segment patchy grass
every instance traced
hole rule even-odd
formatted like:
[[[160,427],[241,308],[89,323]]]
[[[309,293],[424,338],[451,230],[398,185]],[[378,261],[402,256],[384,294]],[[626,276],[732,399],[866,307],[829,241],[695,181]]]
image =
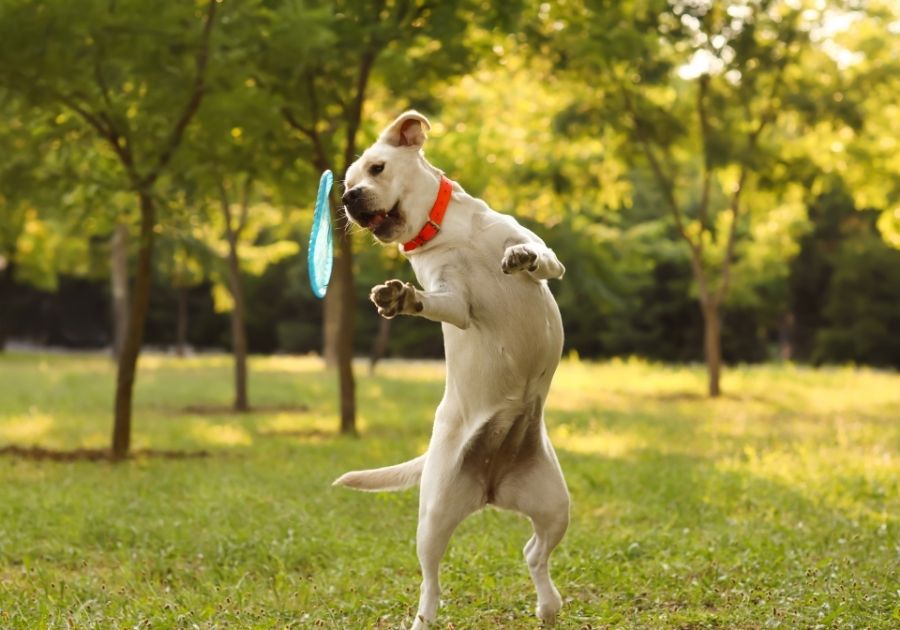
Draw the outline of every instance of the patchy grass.
[[[139,456],[124,463],[35,461],[0,457],[0,628],[167,628],[398,627],[413,614],[419,581],[414,548],[416,493],[364,495],[329,487],[331,480],[348,469],[393,463],[420,453],[426,447],[432,413],[442,391],[442,365],[431,363],[386,363],[374,378],[359,371],[360,440],[337,438],[335,378],[311,358],[259,358],[252,361],[251,400],[265,407],[243,416],[216,410],[230,401],[230,364],[227,356],[180,359],[149,356],[141,360],[136,402],[135,449],[209,451],[210,457],[178,460]],[[631,362],[563,364],[550,397],[548,420],[573,495],[572,526],[554,558],[553,574],[566,600],[560,628],[897,628],[900,623],[900,376],[877,371],[766,366],[728,370],[722,400],[704,400],[702,370]],[[111,426],[113,368],[103,356],[0,356],[0,446],[91,449],[106,446]],[[532,590],[520,551],[530,532],[524,518],[489,509],[468,519],[458,530],[443,565],[444,604],[437,628],[535,628]]]

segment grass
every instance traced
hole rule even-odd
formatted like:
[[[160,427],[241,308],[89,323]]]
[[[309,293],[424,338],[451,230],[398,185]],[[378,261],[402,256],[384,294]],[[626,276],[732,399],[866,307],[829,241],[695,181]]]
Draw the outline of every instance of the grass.
[[[230,364],[226,356],[183,359],[149,356],[141,359],[133,441],[135,448],[210,450],[209,458],[173,460],[140,457],[119,465],[102,462],[42,462],[10,457],[0,458],[0,628],[395,628],[411,620],[419,583],[414,548],[416,492],[369,495],[328,487],[332,479],[348,469],[394,463],[424,450],[434,407],[442,392],[442,366],[434,363],[387,363],[374,378],[358,373],[361,440],[337,438],[335,379],[312,358],[254,358],[250,400],[269,409],[245,415],[185,412],[190,405],[225,405],[230,400]],[[900,628],[900,375],[863,369],[813,370],[789,365],[729,369],[722,384],[729,395],[713,402],[698,395],[705,381],[701,369],[628,362],[562,364],[549,399],[548,421],[574,499],[569,533],[554,556],[553,573],[566,602],[560,628]],[[112,366],[103,356],[0,355],[0,443],[65,448],[106,446],[111,425]],[[487,509],[462,524],[442,565],[443,601],[437,628],[535,628],[533,592],[520,551],[529,534],[528,522],[514,514]]]

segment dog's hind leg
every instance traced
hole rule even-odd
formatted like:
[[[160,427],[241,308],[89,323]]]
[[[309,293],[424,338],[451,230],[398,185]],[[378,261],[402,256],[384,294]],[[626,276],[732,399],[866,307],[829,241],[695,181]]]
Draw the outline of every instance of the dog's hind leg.
[[[529,517],[533,523],[534,533],[523,550],[526,562],[537,592],[536,614],[545,623],[553,623],[562,604],[562,600],[549,574],[549,556],[564,536],[569,523],[569,495],[559,464],[549,442],[545,442],[537,458],[526,467],[507,476],[498,490],[495,503],[500,507],[518,511]]]
[[[440,594],[439,575],[439,565],[454,530],[465,517],[483,506],[483,490],[474,479],[457,471],[444,470],[438,465],[430,466],[428,462],[423,473],[420,498],[419,520],[417,532],[417,552],[422,572],[422,581],[417,616],[411,630],[423,630],[434,620],[438,607]]]

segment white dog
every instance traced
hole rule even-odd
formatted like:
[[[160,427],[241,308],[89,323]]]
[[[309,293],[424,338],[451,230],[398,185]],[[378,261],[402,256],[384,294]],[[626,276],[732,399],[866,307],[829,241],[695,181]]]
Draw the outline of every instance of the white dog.
[[[414,629],[426,628],[434,619],[439,602],[439,564],[453,531],[465,517],[489,504],[522,513],[531,519],[535,532],[523,550],[537,593],[537,617],[552,624],[563,602],[549,575],[549,555],[565,534],[569,518],[569,497],[563,475],[543,421],[543,408],[562,351],[563,333],[559,311],[545,280],[562,277],[565,269],[545,243],[511,217],[493,211],[482,201],[472,197],[425,160],[422,149],[430,124],[424,116],[411,110],[397,118],[347,171],[343,199],[348,217],[384,243],[398,243],[411,263],[422,290],[395,279],[373,288],[370,297],[382,316],[415,315],[443,323],[447,376],[445,394],[436,411],[431,441],[426,453],[408,462],[375,470],[348,472],[334,483],[367,491],[406,489],[420,483],[417,551],[423,578]]]

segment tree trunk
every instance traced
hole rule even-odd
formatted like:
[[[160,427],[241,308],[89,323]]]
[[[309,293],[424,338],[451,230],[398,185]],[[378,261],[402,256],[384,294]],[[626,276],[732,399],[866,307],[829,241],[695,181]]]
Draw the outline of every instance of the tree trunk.
[[[389,346],[391,326],[392,319],[380,318],[379,327],[374,339],[370,354],[369,372],[371,376],[374,373],[377,364],[385,355]]]
[[[335,368],[338,364],[338,347],[340,339],[340,304],[341,296],[338,290],[330,290],[325,296],[323,308],[322,347],[322,357],[327,368]],[[332,280],[333,289],[337,289],[340,280],[337,276],[336,266]]]
[[[339,206],[333,193],[330,200],[332,212],[336,218],[334,223],[340,247],[340,253],[338,270],[340,305],[337,350],[340,390],[341,434],[356,434],[355,417],[355,384],[352,370],[355,302],[352,240],[347,217],[343,212],[337,212]],[[371,48],[372,41],[360,60],[359,73],[357,77],[355,98],[349,108],[345,110],[347,126],[343,166],[345,172],[356,157],[356,135],[360,125],[368,80],[378,52],[377,48]]]
[[[794,353],[793,335],[794,327],[794,318],[793,313],[785,313],[780,319],[778,328],[779,344],[779,358],[783,361],[791,361]]]
[[[11,327],[11,316],[9,312],[9,305],[12,299],[14,271],[14,265],[11,254],[6,260],[5,268],[0,269],[0,352],[4,352]]]
[[[355,383],[352,369],[353,349],[353,336],[355,301],[353,278],[352,240],[349,231],[345,229],[346,219],[342,213],[335,223],[339,245],[339,255],[335,262],[334,286],[331,287],[340,298],[339,302],[337,351],[340,391],[341,434],[356,435],[355,419]]]
[[[130,446],[133,390],[137,362],[141,348],[145,322],[151,291],[152,261],[154,241],[155,207],[150,191],[141,190],[137,193],[139,198],[141,219],[138,258],[127,328],[118,360],[118,366],[114,410],[114,423],[112,439],[112,454],[114,459],[122,459],[127,456]]]
[[[245,322],[245,306],[242,281],[240,273],[236,236],[232,234],[229,238],[228,267],[229,284],[234,303],[231,316],[232,350],[234,358],[235,378],[235,390],[234,407],[235,411],[247,411],[249,407],[247,388],[247,344]]]
[[[704,351],[708,374],[708,395],[714,398],[720,396],[721,346],[721,321],[719,304],[715,302],[709,302],[703,305],[704,333]]]
[[[176,327],[176,347],[175,352],[178,357],[184,357],[186,353],[189,314],[188,309],[188,287],[181,286],[176,289],[177,308]]]
[[[129,302],[128,293],[128,229],[126,224],[117,222],[111,241],[110,277],[112,301],[113,337],[112,349],[114,361],[119,359],[127,330]]]

